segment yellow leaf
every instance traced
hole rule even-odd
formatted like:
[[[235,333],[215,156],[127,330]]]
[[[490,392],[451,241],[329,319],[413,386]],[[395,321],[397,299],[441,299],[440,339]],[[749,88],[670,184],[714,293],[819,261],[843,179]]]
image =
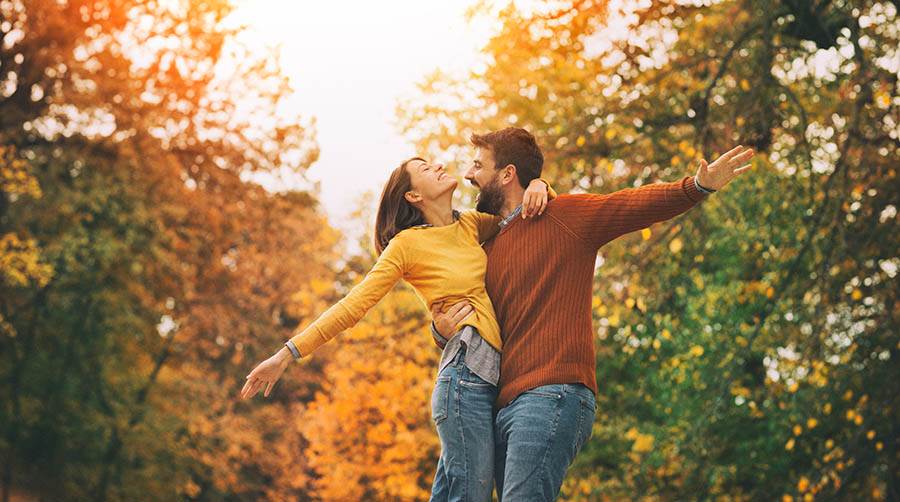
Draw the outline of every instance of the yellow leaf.
[[[789,451],[793,449],[795,444],[795,440],[792,438],[790,439],[789,439],[785,445],[785,449]]]
[[[661,343],[659,339],[654,339],[652,343],[652,347],[657,350],[661,347]]]
[[[704,351],[703,347],[702,347],[698,345],[694,345],[690,350],[690,354],[695,357],[699,357],[703,355]]]
[[[640,453],[644,453],[648,452],[652,450],[655,439],[655,437],[651,435],[638,433],[637,438],[636,438],[632,447],[632,451]]]
[[[683,247],[683,243],[681,239],[676,237],[669,244],[669,250],[673,253],[679,253]]]
[[[799,436],[802,432],[802,426],[798,425],[795,425],[793,428],[793,433],[795,436]]]
[[[641,233],[643,240],[649,240],[651,236],[651,230],[648,228],[646,228],[641,231]]]
[[[812,429],[816,427],[817,425],[817,419],[813,418],[809,418],[807,421],[807,427],[808,429]]]
[[[871,440],[875,438],[876,434],[874,430],[869,430],[867,434],[867,439]]]
[[[852,299],[856,301],[860,300],[863,296],[862,292],[858,289],[854,289],[851,295]]]
[[[672,338],[671,333],[668,329],[663,329],[661,333],[662,338],[665,340],[669,340]]]
[[[584,136],[579,136],[576,141],[576,145],[579,147],[583,146],[585,144],[586,140]]]
[[[740,86],[743,91],[749,91],[751,87],[749,81],[746,79],[742,79],[740,82]]]
[[[797,488],[800,493],[805,492],[809,487],[809,480],[804,476],[799,479],[799,480],[797,484]]]
[[[638,298],[636,302],[637,307],[640,311],[645,312],[646,310],[646,305],[642,298]]]
[[[616,133],[614,129],[610,128],[608,128],[605,133],[605,138],[608,140],[612,140],[616,135]]]
[[[632,308],[634,307],[636,302],[635,301],[633,298],[627,298],[625,303],[627,308],[631,309]]]

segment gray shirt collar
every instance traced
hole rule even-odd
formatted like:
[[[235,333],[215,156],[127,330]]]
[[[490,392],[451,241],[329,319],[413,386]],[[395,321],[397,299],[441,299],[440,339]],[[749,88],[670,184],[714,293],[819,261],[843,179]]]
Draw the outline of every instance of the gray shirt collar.
[[[509,225],[513,220],[513,219],[521,214],[522,209],[522,205],[520,205],[514,209],[512,213],[511,213],[499,223],[500,228],[502,229]]]

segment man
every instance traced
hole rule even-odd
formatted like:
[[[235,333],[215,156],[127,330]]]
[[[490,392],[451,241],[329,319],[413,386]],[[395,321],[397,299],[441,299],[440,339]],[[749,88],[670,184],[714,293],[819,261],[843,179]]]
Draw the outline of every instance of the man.
[[[561,195],[542,208],[524,208],[544,215],[525,225],[520,221],[522,193],[532,179],[540,177],[544,157],[533,136],[522,128],[509,128],[472,137],[477,159],[464,177],[481,190],[477,209],[504,217],[501,232],[484,246],[488,259],[486,286],[500,325],[503,344],[498,397],[495,406],[495,481],[500,501],[554,500],[558,496],[566,471],[583,445],[590,437],[596,413],[596,358],[591,321],[591,297],[596,256],[600,247],[620,236],[680,215],[751,167],[752,150],[738,146],[708,165],[703,159],[696,174],[675,182],[653,184],[602,195],[593,194]],[[459,304],[443,314],[434,310],[434,336],[439,343],[446,341],[466,310]]]

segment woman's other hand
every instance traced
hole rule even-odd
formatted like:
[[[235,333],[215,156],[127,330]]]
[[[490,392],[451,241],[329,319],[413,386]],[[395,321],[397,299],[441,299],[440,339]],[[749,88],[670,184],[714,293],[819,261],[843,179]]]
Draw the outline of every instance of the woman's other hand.
[[[259,364],[247,375],[245,384],[241,391],[241,398],[246,399],[254,396],[260,389],[264,387],[264,396],[268,397],[275,384],[281,377],[291,360],[292,356],[287,347],[282,347],[282,349],[272,356]]]
[[[523,197],[521,214],[524,219],[542,214],[546,208],[548,200],[548,185],[542,179],[535,179],[530,182],[528,187],[525,191]]]

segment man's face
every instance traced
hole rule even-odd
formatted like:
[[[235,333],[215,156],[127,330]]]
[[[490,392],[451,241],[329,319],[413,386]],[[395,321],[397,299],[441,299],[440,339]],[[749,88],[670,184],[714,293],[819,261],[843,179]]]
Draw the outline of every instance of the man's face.
[[[489,149],[477,148],[475,160],[464,176],[471,184],[480,190],[476,211],[497,215],[499,214],[505,202],[505,198],[499,180],[499,172],[496,168],[493,154]]]

